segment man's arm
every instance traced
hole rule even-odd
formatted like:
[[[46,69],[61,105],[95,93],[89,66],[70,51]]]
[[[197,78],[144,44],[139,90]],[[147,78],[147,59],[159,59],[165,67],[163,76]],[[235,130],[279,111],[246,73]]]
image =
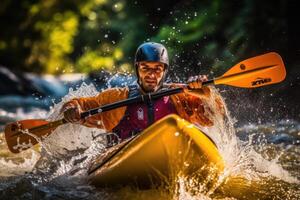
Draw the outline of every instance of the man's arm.
[[[214,87],[210,87],[204,86],[202,84],[203,82],[208,81],[208,77],[205,75],[200,75],[198,76],[190,77],[188,81],[188,84],[189,88],[194,89],[194,90],[185,89],[185,93],[188,93],[192,95],[197,96],[205,101],[209,101],[207,100],[213,101],[216,105],[218,110],[216,110],[224,115],[225,113],[225,107],[224,102],[219,94]]]
[[[207,76],[202,75],[189,78],[188,84],[189,88],[184,88],[184,92],[180,94],[172,95],[171,97],[178,113],[182,117],[187,120],[193,123],[198,124],[202,126],[213,126],[213,120],[216,116],[217,113],[220,113],[223,117],[225,112],[224,109],[224,104],[222,99],[214,88],[215,87],[202,86],[202,82],[207,81]],[[173,87],[180,86],[175,84],[174,83]]]
[[[64,104],[61,110],[64,114],[64,118],[71,123],[78,123],[90,127],[95,127],[103,129],[110,131],[117,125],[125,113],[126,107],[119,108],[89,117],[85,119],[80,119],[80,114],[91,109],[122,100],[126,99],[128,96],[128,88],[111,88],[113,89],[108,89],[98,94],[97,96],[93,97],[75,98],[68,102]]]

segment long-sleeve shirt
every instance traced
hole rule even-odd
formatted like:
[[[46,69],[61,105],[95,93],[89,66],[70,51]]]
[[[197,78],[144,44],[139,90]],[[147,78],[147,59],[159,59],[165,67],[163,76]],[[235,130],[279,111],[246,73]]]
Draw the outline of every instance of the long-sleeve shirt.
[[[212,95],[212,90],[208,87],[204,87],[193,94],[188,92],[184,92],[176,94],[170,96],[172,104],[173,104],[179,116],[188,121],[197,125],[206,126],[213,126],[213,117],[216,111],[210,107],[210,102],[214,102],[217,107],[217,112],[224,113],[224,105],[222,100],[219,95]],[[81,110],[85,111],[118,101],[124,100],[128,98],[129,91],[129,87],[124,87],[120,88],[111,88],[99,93],[97,96],[92,97],[76,98],[66,103],[63,107],[63,109],[72,106],[80,106]],[[81,121],[81,124],[90,127],[96,127],[110,132],[118,125],[125,114],[127,106],[98,114],[87,118]]]

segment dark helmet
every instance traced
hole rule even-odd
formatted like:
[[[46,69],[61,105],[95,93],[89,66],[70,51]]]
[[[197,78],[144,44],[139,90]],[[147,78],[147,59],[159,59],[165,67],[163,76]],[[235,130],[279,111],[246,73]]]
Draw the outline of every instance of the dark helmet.
[[[135,58],[135,65],[139,62],[145,61],[160,62],[165,64],[167,68],[169,65],[169,60],[167,50],[162,44],[152,42],[148,42],[139,46],[136,53]]]
[[[138,68],[138,63],[143,61],[156,62],[160,62],[164,64],[165,69],[164,76],[160,84],[163,82],[167,72],[167,70],[169,66],[169,61],[167,49],[161,44],[153,42],[148,42],[139,46],[136,52],[135,59],[134,63],[137,77],[138,79],[138,84],[139,82],[139,78],[138,71],[137,66]]]

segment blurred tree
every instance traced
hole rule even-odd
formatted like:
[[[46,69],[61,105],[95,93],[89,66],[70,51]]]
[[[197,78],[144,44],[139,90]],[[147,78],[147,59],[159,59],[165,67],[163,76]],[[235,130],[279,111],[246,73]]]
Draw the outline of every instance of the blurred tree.
[[[191,75],[195,73],[207,73],[212,75],[221,73],[238,61],[262,53],[272,51],[276,51],[284,56],[288,51],[287,19],[285,16],[287,12],[287,3],[280,1],[273,2],[271,7],[269,2],[254,1],[250,0],[238,1],[236,0],[228,2],[219,0],[209,1],[194,1],[184,1],[185,4],[180,3],[176,5],[165,24],[161,26],[157,35],[153,36],[152,40],[163,42],[168,46],[172,55],[174,56],[175,70],[179,74]]]
[[[270,3],[250,0],[239,1],[235,0],[228,2],[217,0],[211,1],[207,0],[199,1],[194,0],[176,1],[168,0],[164,1],[116,0],[79,0],[64,2],[53,0],[25,0],[21,2],[3,0],[0,10],[0,22],[5,31],[0,31],[0,64],[27,71],[55,73],[68,72],[88,72],[101,69],[128,71],[132,69],[133,56],[138,45],[147,41],[155,41],[163,43],[168,47],[172,60],[173,69],[179,74],[186,76],[196,73],[208,73],[212,75],[223,72],[226,68],[239,60],[269,51],[277,51],[284,56],[288,54],[288,36],[287,8],[288,2],[282,0]]]

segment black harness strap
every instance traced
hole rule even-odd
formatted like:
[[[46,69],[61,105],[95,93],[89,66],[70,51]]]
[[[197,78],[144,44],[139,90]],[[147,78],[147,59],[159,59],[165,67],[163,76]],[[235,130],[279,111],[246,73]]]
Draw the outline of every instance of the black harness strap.
[[[152,99],[150,97],[145,99],[145,102],[147,106],[147,113],[148,119],[147,124],[150,125],[154,123],[154,107]],[[135,97],[141,95],[139,88],[140,87],[136,84],[132,85],[127,86],[129,87],[129,93],[128,97],[130,98]]]

